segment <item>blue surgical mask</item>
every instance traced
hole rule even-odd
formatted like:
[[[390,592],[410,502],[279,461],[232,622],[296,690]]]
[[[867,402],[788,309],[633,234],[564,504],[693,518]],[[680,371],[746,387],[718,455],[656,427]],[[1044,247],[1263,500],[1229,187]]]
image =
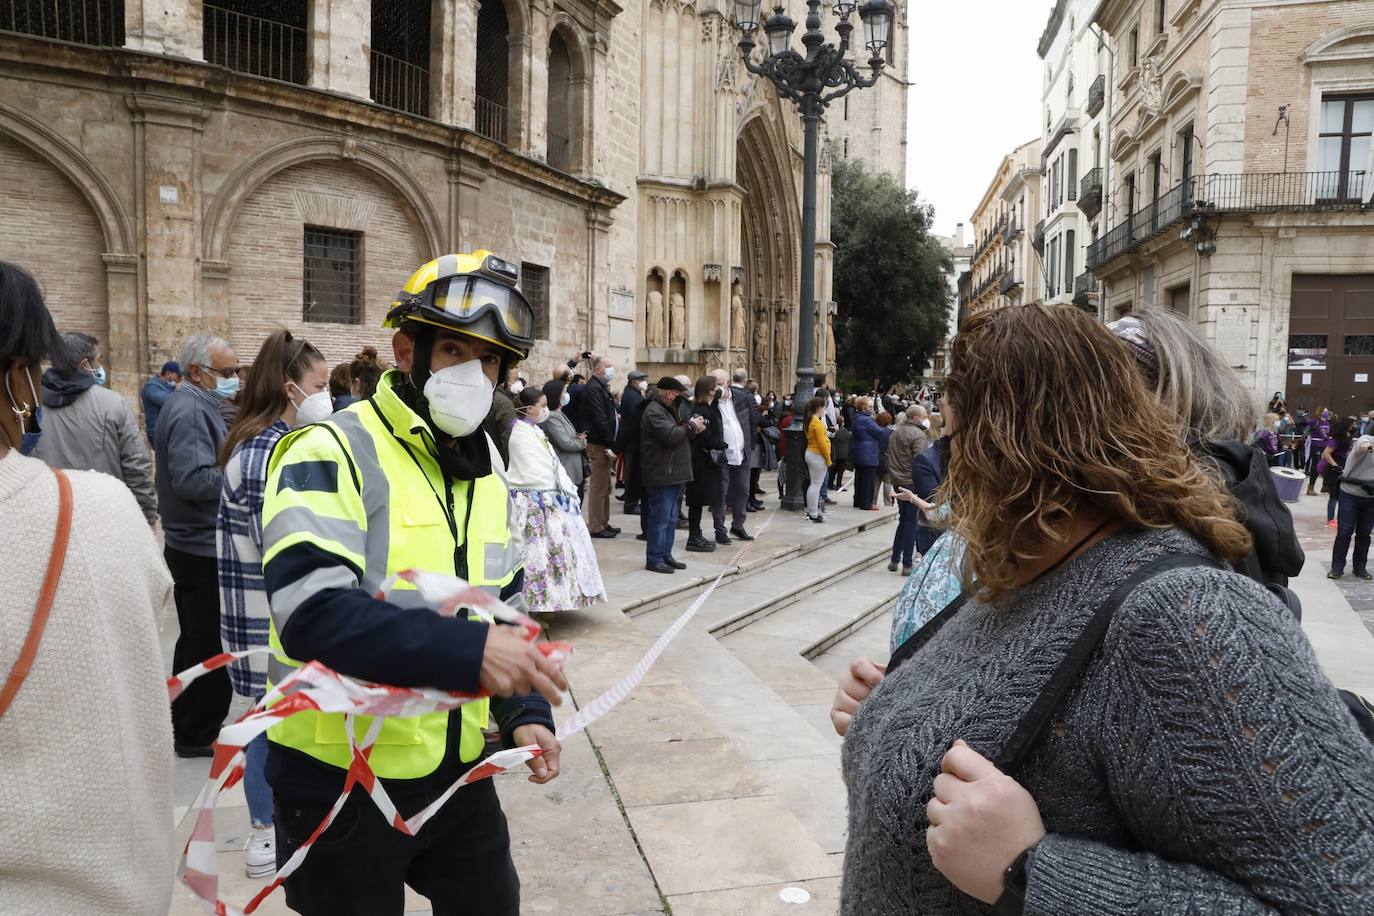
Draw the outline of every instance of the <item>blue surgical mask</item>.
[[[102,366],[97,367],[92,373],[94,376],[96,385],[101,386],[105,386],[107,379],[106,369]]]
[[[29,431],[22,432],[19,453],[24,456],[31,456],[38,446],[41,434],[41,421],[42,407],[35,409],[34,415],[28,422]]]
[[[568,392],[564,390],[560,398],[560,407],[566,407],[570,402],[570,396]]]
[[[217,377],[216,383],[216,387],[208,392],[211,395],[222,400],[229,400],[239,391],[240,379],[236,377],[227,378]]]
[[[612,365],[604,370],[604,376],[605,380],[608,384],[614,381],[615,373],[615,369]]]
[[[15,411],[20,426],[21,436],[19,451],[22,456],[31,456],[38,444],[41,434],[41,419],[42,407],[31,377],[26,371],[26,376],[33,401],[26,403]],[[4,387],[9,400],[13,405],[22,403],[15,398],[10,386],[8,373],[6,373]],[[28,409],[29,404],[33,405],[32,415],[25,417],[19,411]]]

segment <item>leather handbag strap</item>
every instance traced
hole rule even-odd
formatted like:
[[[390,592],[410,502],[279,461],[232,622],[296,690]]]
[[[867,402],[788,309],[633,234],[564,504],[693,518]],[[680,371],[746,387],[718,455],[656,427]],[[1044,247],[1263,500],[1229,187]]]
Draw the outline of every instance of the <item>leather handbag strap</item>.
[[[65,560],[70,532],[72,512],[72,494],[69,479],[61,470],[52,469],[57,481],[59,494],[59,512],[48,566],[33,618],[19,655],[0,693],[0,716],[3,716],[28,675],[37,652],[53,602]]]

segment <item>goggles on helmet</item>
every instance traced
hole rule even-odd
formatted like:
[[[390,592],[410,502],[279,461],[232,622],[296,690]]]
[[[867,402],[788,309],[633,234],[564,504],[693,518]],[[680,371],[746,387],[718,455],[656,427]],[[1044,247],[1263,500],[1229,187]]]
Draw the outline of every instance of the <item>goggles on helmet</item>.
[[[504,347],[524,358],[533,344],[535,333],[535,316],[532,308],[516,288],[478,276],[472,275],[456,275],[438,280],[419,293],[402,296],[388,317],[398,319],[411,318],[459,331]]]

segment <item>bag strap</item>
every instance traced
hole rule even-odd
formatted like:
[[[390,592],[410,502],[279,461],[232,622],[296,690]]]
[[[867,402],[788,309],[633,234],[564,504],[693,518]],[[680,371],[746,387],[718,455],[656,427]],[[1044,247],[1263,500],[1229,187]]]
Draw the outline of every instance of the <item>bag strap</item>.
[[[889,660],[886,671],[888,677],[902,663],[917,652],[967,603],[969,596],[967,592],[961,593],[898,647],[893,653]]]
[[[59,494],[59,510],[49,562],[32,621],[18,657],[0,693],[0,716],[3,716],[28,675],[38,649],[52,605],[65,561],[70,531],[72,511],[72,495],[69,479],[61,470],[52,469],[57,481]]]
[[[1104,637],[1115,613],[1133,591],[1146,581],[1169,570],[1199,566],[1222,567],[1212,558],[1196,554],[1171,554],[1142,568],[1127,579],[1098,607],[1073,643],[1024,717],[995,760],[996,766],[1006,774],[1017,770],[1048,727],[1055,712],[1084,671],[1091,657]]]

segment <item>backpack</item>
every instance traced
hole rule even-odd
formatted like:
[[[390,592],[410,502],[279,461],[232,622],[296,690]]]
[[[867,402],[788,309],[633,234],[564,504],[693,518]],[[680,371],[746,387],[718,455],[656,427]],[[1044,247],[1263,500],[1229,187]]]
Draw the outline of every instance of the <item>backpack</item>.
[[[1135,589],[1153,577],[1169,570],[1188,567],[1226,568],[1211,558],[1196,554],[1172,554],[1145,566],[1122,582],[1103,603],[1098,606],[995,759],[994,763],[1003,773],[1012,773],[1021,766],[1050,724],[1057,709],[1082,674],[1105,634],[1115,613]],[[895,651],[889,661],[886,674],[890,677],[894,670],[918,651],[967,603],[969,593],[963,592]],[[1337,690],[1366,739],[1374,743],[1374,708],[1366,699],[1348,691]]]
[[[1254,541],[1252,551],[1240,564],[1237,571],[1266,586],[1300,622],[1302,613],[1301,600],[1288,586],[1289,578],[1299,574],[1305,562],[1305,554],[1298,542],[1289,509],[1279,498],[1265,454],[1260,449],[1237,442],[1207,443],[1206,451],[1216,461],[1231,495],[1241,506],[1241,520]]]

